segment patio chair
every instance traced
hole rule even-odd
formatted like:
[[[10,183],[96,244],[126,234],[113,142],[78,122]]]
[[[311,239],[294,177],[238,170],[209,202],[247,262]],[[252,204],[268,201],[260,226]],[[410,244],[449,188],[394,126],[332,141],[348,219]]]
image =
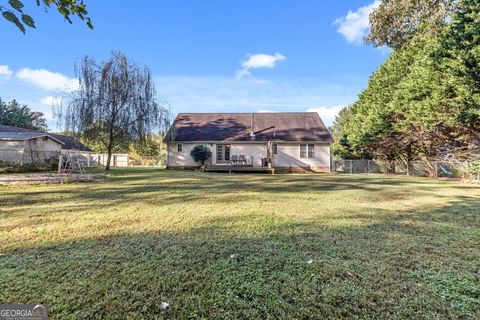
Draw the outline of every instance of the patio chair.
[[[245,155],[239,155],[239,160],[240,164],[245,165],[246,165],[246,159]]]
[[[236,155],[232,155],[231,158],[231,163],[235,165],[236,163],[237,165],[238,160],[238,156]]]

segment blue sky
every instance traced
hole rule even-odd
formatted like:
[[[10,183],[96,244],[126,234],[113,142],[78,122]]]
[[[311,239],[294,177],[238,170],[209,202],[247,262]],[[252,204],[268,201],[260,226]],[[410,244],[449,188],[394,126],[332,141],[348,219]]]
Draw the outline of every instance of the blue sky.
[[[108,0],[85,0],[95,27],[92,31],[76,18],[71,26],[54,12],[45,13],[41,8],[31,7],[27,8],[36,21],[38,28],[24,35],[5,21],[1,21],[3,48],[0,52],[0,97],[8,100],[15,99],[45,113],[51,130],[58,130],[57,121],[52,118],[51,107],[74,86],[74,62],[87,54],[99,60],[106,59],[112,50],[120,50],[137,62],[148,66],[155,78],[159,101],[168,101],[173,112],[241,112],[264,111],[318,111],[326,123],[330,125],[341,106],[351,103],[365,86],[370,75],[387,58],[388,52],[362,44],[362,37],[367,30],[368,14],[377,3],[372,0],[361,1],[275,0],[211,0],[207,1],[179,0],[137,1],[133,2]]]

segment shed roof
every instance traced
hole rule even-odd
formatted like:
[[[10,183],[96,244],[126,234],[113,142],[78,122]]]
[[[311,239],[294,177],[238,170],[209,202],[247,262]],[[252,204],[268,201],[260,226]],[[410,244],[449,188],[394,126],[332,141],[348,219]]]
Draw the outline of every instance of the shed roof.
[[[63,142],[45,133],[29,132],[0,132],[0,141],[22,141],[35,139],[43,137],[47,137],[62,145],[64,144]]]
[[[318,141],[330,143],[333,139],[317,112],[293,112],[291,113],[182,113],[177,116],[167,136],[167,141],[286,141]]]
[[[92,152],[92,150],[77,140],[76,138],[69,136],[59,134],[42,132],[30,129],[21,128],[12,126],[2,125],[0,123],[0,134],[9,133],[32,133],[41,134],[45,135],[46,134],[52,138],[61,142],[62,144],[62,149],[71,150],[76,150]]]

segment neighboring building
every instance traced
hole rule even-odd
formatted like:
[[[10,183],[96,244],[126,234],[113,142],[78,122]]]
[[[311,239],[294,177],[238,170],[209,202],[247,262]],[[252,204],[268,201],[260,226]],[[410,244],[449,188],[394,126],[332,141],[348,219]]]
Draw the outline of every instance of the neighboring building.
[[[27,129],[3,125],[0,124],[0,161],[21,163],[44,162],[49,159],[55,159],[61,154],[73,153],[81,155],[86,166],[102,166],[106,164],[107,160],[107,154],[101,153],[96,153],[73,137],[54,133],[48,133]],[[120,153],[116,153],[112,155],[111,165],[115,167],[127,167],[129,162],[128,154]]]
[[[48,136],[58,140],[62,142],[62,150],[73,150],[89,152],[94,152],[91,149],[79,142],[76,138],[69,136],[53,133],[47,133],[34,130],[21,128],[17,127],[2,125],[0,123],[0,133],[30,133],[47,134]]]
[[[167,153],[167,168],[196,168],[200,166],[192,160],[190,152],[195,145],[204,144],[213,152],[210,166],[240,166],[263,167],[270,166],[281,171],[303,171],[330,172],[330,145],[333,141],[332,137],[317,113],[183,113],[178,115],[164,140],[168,144]]]
[[[45,133],[27,132],[0,132],[0,161],[25,164],[30,163],[41,163],[57,157],[60,155],[63,144],[61,141]]]

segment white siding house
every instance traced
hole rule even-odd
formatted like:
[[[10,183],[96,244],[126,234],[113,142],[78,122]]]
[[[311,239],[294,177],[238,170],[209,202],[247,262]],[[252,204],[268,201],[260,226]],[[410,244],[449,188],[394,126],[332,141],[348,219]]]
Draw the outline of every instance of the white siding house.
[[[54,159],[60,155],[63,143],[60,141],[44,133],[40,133],[0,132],[0,161],[10,163],[28,164],[29,163],[39,163]]]
[[[240,166],[263,167],[270,166],[279,171],[302,171],[325,172],[330,171],[330,146],[332,138],[317,113],[237,113],[233,114],[213,113],[200,113],[196,114],[179,114],[171,128],[165,140],[167,144],[167,168],[198,168],[199,164],[192,159],[190,152],[197,145],[202,144],[207,146],[212,152],[212,157],[209,161],[208,166]]]
[[[34,162],[44,162],[51,159],[56,160],[60,154],[66,155],[69,154],[74,154],[80,157],[85,166],[103,166],[106,164],[108,155],[104,153],[96,153],[73,137],[60,134],[40,132],[38,131],[10,126],[0,124],[0,161],[6,164],[11,163],[26,164]],[[130,164],[128,154],[124,153],[112,153],[111,165],[114,167],[126,167]]]

